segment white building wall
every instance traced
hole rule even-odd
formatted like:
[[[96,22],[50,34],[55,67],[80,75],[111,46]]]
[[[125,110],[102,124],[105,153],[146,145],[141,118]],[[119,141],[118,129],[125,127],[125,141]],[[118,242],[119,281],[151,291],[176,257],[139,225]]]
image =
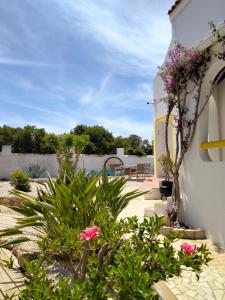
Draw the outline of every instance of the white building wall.
[[[177,9],[178,13],[174,12],[171,16],[173,39],[177,41],[186,47],[192,47],[199,43],[200,41],[205,39],[208,35],[210,31],[208,22],[212,21],[216,24],[222,24],[225,17],[225,0],[182,0],[187,5],[179,11],[179,5]]]
[[[225,161],[212,161],[209,156],[210,152],[201,150],[200,146],[202,142],[206,142],[214,136],[225,139],[225,84],[223,80],[216,93],[219,98],[219,109],[213,106],[214,112],[218,111],[220,115],[215,117],[215,123],[209,126],[209,106],[205,109],[200,118],[197,127],[195,136],[190,151],[186,154],[180,175],[180,179],[184,210],[184,216],[186,224],[206,229],[210,238],[219,245],[225,247]],[[173,31],[171,49],[175,40],[187,47],[193,47],[201,44],[203,48],[209,41],[203,42],[210,33],[208,22],[212,21],[216,24],[223,24],[225,17],[225,0],[183,0],[170,16]],[[209,95],[212,82],[220,70],[225,67],[225,63],[214,59],[204,81],[201,98],[201,103],[205,101],[205,97]],[[164,93],[164,89],[160,77],[156,76],[154,83],[154,95],[157,102]],[[156,107],[155,116],[161,116],[165,114],[165,106],[161,103]],[[212,156],[217,160],[221,157],[217,149]],[[217,127],[218,119],[220,128]]]
[[[186,155],[181,173],[181,181],[182,195],[184,206],[185,218],[185,222],[190,225],[203,228],[207,230],[209,238],[219,245],[225,247],[225,161],[211,161],[208,151],[202,151],[200,148],[201,143],[208,141],[209,115],[209,107],[207,107],[202,114],[199,120],[192,146]],[[211,83],[221,69],[225,66],[225,62],[222,63],[214,60],[209,70],[204,82],[203,91],[201,98],[202,104],[205,100],[205,97],[209,94]],[[225,115],[225,111],[224,110],[223,120]]]

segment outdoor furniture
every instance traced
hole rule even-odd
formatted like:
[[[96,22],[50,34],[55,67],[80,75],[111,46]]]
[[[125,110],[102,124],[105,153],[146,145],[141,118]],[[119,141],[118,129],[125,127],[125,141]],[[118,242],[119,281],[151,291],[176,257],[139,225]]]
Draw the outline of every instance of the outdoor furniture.
[[[139,176],[143,176],[145,179],[145,176],[150,176],[151,174],[151,164],[137,164],[137,168],[136,173],[137,179]]]
[[[140,175],[140,177],[143,176],[144,178],[145,170],[145,164],[137,164],[137,169],[136,173],[137,179]]]
[[[153,171],[152,165],[150,163],[146,163],[148,164],[145,164],[144,171],[145,175],[149,176],[152,175]]]
[[[132,165],[133,166],[123,166],[125,165],[117,167],[116,166],[115,173],[115,174],[120,176],[123,175],[130,177],[133,175],[131,174],[136,174],[136,166]]]
[[[129,177],[136,176],[136,178],[143,176],[145,179],[145,176],[150,176],[152,171],[151,164],[139,164],[135,165],[112,165],[115,166],[115,176],[124,176],[124,175]]]
[[[122,165],[120,164],[109,164],[110,174],[112,176],[117,176],[118,175],[117,172],[118,172],[117,169],[118,168]]]

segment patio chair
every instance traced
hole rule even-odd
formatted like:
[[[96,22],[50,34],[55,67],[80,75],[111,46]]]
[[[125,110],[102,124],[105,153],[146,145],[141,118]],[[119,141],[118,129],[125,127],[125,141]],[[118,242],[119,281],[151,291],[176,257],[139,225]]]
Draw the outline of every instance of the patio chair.
[[[148,164],[145,164],[144,170],[144,174],[148,176],[151,176],[153,171],[152,169],[152,165],[150,163],[146,163]]]
[[[134,175],[134,178],[136,176],[137,178],[137,166],[132,166],[129,171],[131,179]]]
[[[120,175],[121,171],[119,171],[116,169],[122,165],[120,164],[109,164],[110,174],[112,176],[116,176]]]
[[[143,176],[144,179],[146,175],[150,176],[151,174],[151,164],[137,164],[137,169],[136,173],[137,179],[139,176]]]
[[[130,179],[131,175],[131,168],[125,168],[124,173],[124,175],[129,177]]]
[[[140,176],[144,176],[145,170],[145,164],[137,164],[136,177],[138,178]]]

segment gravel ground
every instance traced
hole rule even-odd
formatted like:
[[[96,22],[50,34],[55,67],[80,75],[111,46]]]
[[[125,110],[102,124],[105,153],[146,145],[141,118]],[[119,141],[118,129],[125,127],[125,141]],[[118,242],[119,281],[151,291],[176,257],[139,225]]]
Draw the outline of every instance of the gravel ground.
[[[0,197],[7,197],[11,196],[9,191],[13,189],[14,188],[10,185],[9,181],[0,181]],[[43,185],[35,182],[32,182],[30,183],[31,187],[31,192],[30,192],[27,194],[36,195],[37,188],[39,187],[43,187]]]

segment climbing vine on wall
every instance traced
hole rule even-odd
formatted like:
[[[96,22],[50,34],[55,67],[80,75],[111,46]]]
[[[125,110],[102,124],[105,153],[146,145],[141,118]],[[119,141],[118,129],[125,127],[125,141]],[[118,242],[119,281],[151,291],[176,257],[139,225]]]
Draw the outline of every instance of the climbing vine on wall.
[[[170,171],[173,177],[174,185],[173,198],[174,202],[174,206],[177,212],[178,217],[177,222],[179,225],[179,213],[181,201],[179,179],[179,173],[184,157],[191,145],[196,129],[197,122],[200,116],[207,104],[211,93],[200,103],[202,91],[202,85],[212,57],[214,56],[225,61],[225,36],[223,36],[213,23],[209,23],[213,35],[216,40],[215,41],[219,46],[219,50],[216,52],[212,50],[212,46],[203,50],[193,49],[188,49],[176,42],[174,48],[169,52],[167,61],[160,70],[160,75],[163,82],[166,95],[161,101],[164,101],[167,107],[166,124],[165,136],[166,146],[166,153],[170,162]],[[169,127],[169,120],[173,112],[174,118],[174,125],[176,129],[175,134],[176,138],[175,153],[174,161],[172,161],[169,145],[168,137]]]

